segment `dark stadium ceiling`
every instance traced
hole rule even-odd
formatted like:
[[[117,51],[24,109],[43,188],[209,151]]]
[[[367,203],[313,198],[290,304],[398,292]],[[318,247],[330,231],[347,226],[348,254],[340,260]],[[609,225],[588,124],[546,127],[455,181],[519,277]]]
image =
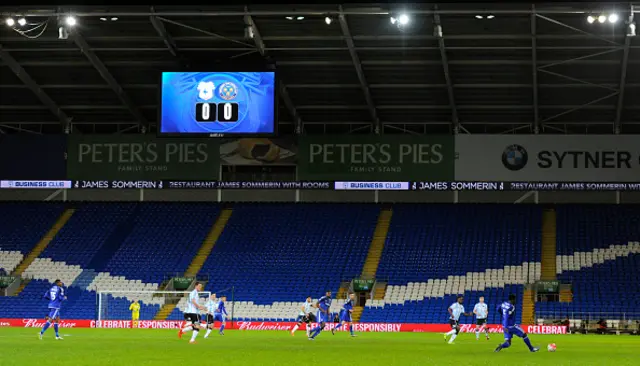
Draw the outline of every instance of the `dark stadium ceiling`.
[[[156,132],[159,72],[186,65],[205,65],[209,62],[241,62],[253,58],[268,58],[276,62],[281,82],[280,89],[279,131],[284,134],[302,130],[306,133],[452,133],[640,133],[640,39],[632,36],[629,24],[633,14],[640,18],[640,4],[592,3],[535,5],[505,2],[501,4],[407,4],[390,8],[388,4],[314,5],[262,5],[214,7],[126,7],[20,8],[0,6],[3,17],[24,18],[40,28],[23,35],[2,23],[0,29],[0,132],[58,133],[67,130],[85,133]],[[77,21],[67,39],[59,39],[59,27],[72,14]],[[404,12],[410,21],[405,26],[390,23],[390,16],[398,17]],[[597,15],[616,13],[620,21],[599,23]],[[596,15],[596,22],[586,22],[589,14]]]

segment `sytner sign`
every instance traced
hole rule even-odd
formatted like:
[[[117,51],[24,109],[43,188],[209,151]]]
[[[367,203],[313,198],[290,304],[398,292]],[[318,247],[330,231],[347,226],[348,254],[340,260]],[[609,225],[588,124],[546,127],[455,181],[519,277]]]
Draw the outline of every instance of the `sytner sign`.
[[[459,181],[515,181],[622,182],[640,182],[640,135],[486,135],[458,135],[456,139],[456,152],[455,179]]]

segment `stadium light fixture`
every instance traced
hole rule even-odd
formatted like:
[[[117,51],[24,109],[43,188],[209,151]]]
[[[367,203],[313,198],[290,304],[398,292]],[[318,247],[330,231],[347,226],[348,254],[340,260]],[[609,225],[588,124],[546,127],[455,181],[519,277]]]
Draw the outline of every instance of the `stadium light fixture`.
[[[495,17],[495,16],[491,14],[487,16],[487,19],[494,19]]]
[[[636,35],[636,26],[635,22],[630,22],[632,23],[629,23],[627,31],[627,36],[630,37],[635,37]]]
[[[297,16],[296,19],[298,21],[304,20],[306,18],[303,16]]]
[[[594,23],[596,19],[591,15],[590,14],[587,18],[587,22],[590,24]]]
[[[616,23],[619,19],[618,15],[614,13],[615,14],[610,14],[608,18],[609,22],[612,23]]]
[[[15,20],[12,18],[6,18],[6,20],[5,21],[7,26],[12,27],[15,25]]]
[[[404,25],[408,24],[410,20],[407,14],[401,14],[398,18],[398,22],[400,25]]]
[[[292,21],[294,18],[291,16],[286,16],[285,19]]]
[[[65,19],[65,21],[66,25],[71,27],[75,26],[77,22],[75,17],[70,16]]]
[[[475,15],[475,18],[478,19],[484,19],[484,16],[482,15]]]
[[[598,18],[598,22],[600,23],[604,23],[607,19],[606,15],[600,15]]]
[[[21,26],[25,26],[27,22],[25,18],[21,18],[19,19],[18,20],[18,24]]]
[[[325,18],[325,22],[328,26],[329,25],[332,23],[333,19],[331,17],[327,16]]]
[[[118,17],[113,17],[109,20],[113,21],[117,21],[118,19]]]
[[[99,19],[104,22],[105,21],[107,21],[107,18],[103,17],[99,18]]]

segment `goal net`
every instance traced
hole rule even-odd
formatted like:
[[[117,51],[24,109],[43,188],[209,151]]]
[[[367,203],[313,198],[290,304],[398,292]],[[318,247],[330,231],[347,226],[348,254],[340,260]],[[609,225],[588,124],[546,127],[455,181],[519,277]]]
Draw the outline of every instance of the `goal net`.
[[[99,327],[101,321],[112,320],[132,320],[133,310],[132,312],[131,305],[136,302],[140,305],[139,314],[139,320],[183,320],[182,313],[186,307],[190,291],[131,291],[122,290],[118,291],[98,291],[96,300],[97,310],[96,319],[97,317]],[[200,305],[204,305],[212,293],[208,291],[199,292],[199,301]]]

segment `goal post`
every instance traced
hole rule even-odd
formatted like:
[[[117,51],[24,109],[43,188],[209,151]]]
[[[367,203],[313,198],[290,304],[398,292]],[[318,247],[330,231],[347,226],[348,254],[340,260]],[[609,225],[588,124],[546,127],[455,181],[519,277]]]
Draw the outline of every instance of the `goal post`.
[[[153,320],[158,312],[167,305],[173,305],[182,312],[184,311],[191,291],[160,291],[110,290],[101,290],[96,292],[96,314],[97,326],[99,327],[102,321],[111,320],[132,320],[132,312],[130,309],[131,303],[138,302],[140,306],[139,315],[139,320]],[[211,295],[211,291],[200,291],[198,303],[203,306]],[[166,316],[170,316],[169,312]]]

